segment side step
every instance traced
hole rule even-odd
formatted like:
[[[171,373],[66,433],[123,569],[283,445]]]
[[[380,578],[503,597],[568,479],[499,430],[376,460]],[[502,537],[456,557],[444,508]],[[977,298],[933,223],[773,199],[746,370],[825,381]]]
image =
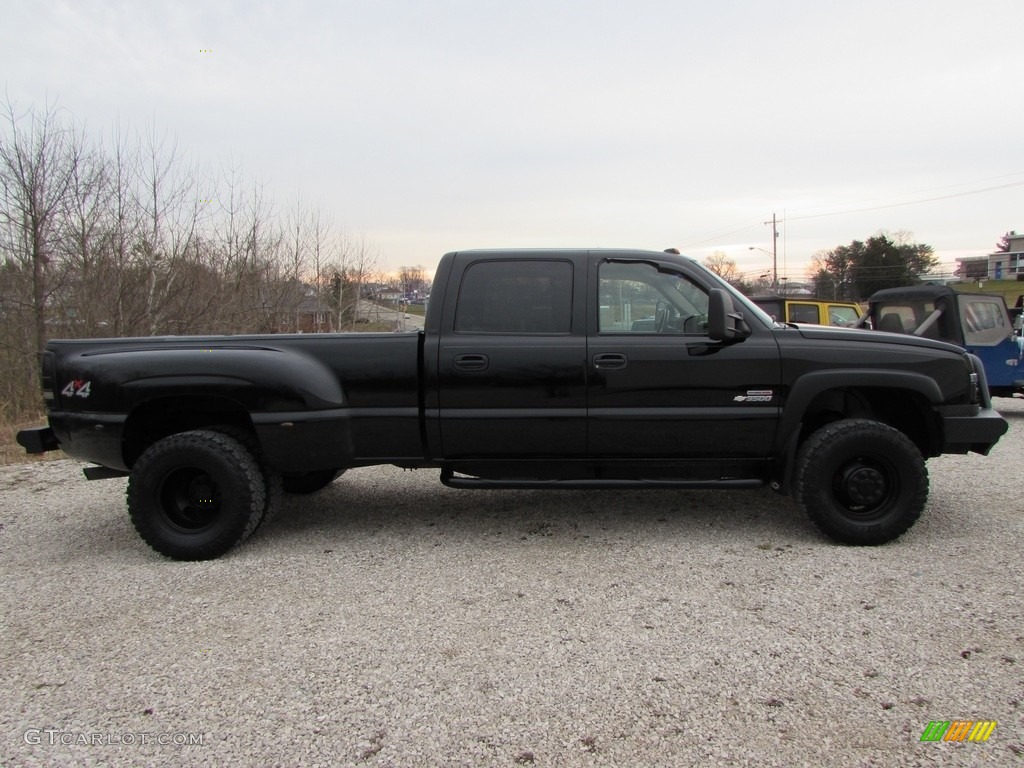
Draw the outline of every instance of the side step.
[[[763,487],[768,483],[764,480],[753,478],[749,479],[729,478],[714,480],[662,479],[584,479],[562,480],[520,479],[515,478],[501,479],[487,479],[458,475],[450,468],[442,468],[440,476],[441,483],[448,487],[463,489],[542,489],[565,490],[628,489],[634,490],[647,489],[747,489]]]
[[[98,480],[119,478],[129,476],[130,472],[122,470],[114,469],[103,466],[90,466],[83,468],[83,473],[88,480]]]

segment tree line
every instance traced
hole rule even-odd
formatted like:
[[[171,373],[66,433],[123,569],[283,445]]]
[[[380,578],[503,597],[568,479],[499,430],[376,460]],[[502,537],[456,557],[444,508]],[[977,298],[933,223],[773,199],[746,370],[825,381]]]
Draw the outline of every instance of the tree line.
[[[90,136],[72,116],[52,106],[20,112],[9,102],[0,107],[0,362],[0,416],[13,420],[39,409],[38,361],[49,338],[108,337],[218,333],[272,333],[304,330],[333,331],[354,328],[358,296],[377,268],[377,251],[361,237],[346,236],[320,208],[298,201],[282,210],[269,198],[261,184],[247,180],[235,165],[214,174],[197,168],[154,126],[135,134],[115,129],[106,137]]]
[[[850,244],[816,252],[811,259],[808,275],[818,297],[825,299],[859,301],[884,288],[912,285],[921,281],[921,277],[935,268],[939,263],[932,246],[914,241],[908,232],[900,232],[893,235],[881,232],[863,241],[854,239]],[[755,279],[749,279],[740,273],[734,261],[721,252],[715,252],[703,261],[707,267],[747,295],[770,292],[780,290],[771,283],[771,275],[766,273]]]
[[[833,299],[864,300],[880,289],[912,285],[920,282],[920,277],[934,269],[939,263],[931,245],[913,242],[910,233],[901,232],[891,237],[885,233],[880,233],[863,241],[855,240],[848,245],[839,246],[830,250],[816,253],[812,259],[810,272],[819,296]]]

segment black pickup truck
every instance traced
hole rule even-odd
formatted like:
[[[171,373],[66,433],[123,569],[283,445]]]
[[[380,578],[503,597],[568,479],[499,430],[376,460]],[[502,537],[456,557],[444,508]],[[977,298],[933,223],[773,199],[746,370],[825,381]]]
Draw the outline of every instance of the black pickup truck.
[[[1008,427],[992,407],[980,362],[957,346],[928,339],[849,329],[778,324],[700,264],[674,253],[619,250],[538,250],[449,252],[438,266],[422,333],[134,338],[50,341],[40,370],[50,426],[21,431],[17,439],[31,453],[57,449],[97,465],[84,470],[90,479],[129,474],[127,501],[132,522],[149,546],[175,559],[205,559],[220,556],[256,529],[281,492],[319,491],[347,468],[383,464],[439,470],[442,483],[458,488],[744,488],[764,486],[792,495],[821,530],[841,543],[880,544],[902,535],[919,517],[929,492],[925,459],[944,453],[987,453]]]

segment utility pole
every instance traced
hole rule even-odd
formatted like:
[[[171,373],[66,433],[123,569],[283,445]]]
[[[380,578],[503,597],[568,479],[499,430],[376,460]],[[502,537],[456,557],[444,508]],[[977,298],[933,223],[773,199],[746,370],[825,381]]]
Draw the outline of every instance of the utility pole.
[[[772,288],[773,292],[777,292],[778,286],[777,259],[777,243],[778,235],[776,214],[774,212],[771,221],[764,221],[765,226],[770,223],[773,228],[773,246],[772,250],[773,258],[773,275]]]

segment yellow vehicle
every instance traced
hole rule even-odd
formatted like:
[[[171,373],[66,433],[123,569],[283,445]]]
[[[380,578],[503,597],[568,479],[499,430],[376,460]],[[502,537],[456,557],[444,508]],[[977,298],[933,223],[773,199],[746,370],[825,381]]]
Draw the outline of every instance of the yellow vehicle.
[[[845,327],[854,325],[862,313],[858,304],[850,302],[828,301],[812,298],[785,296],[757,296],[750,298],[754,303],[775,319],[782,322],[802,323]]]

